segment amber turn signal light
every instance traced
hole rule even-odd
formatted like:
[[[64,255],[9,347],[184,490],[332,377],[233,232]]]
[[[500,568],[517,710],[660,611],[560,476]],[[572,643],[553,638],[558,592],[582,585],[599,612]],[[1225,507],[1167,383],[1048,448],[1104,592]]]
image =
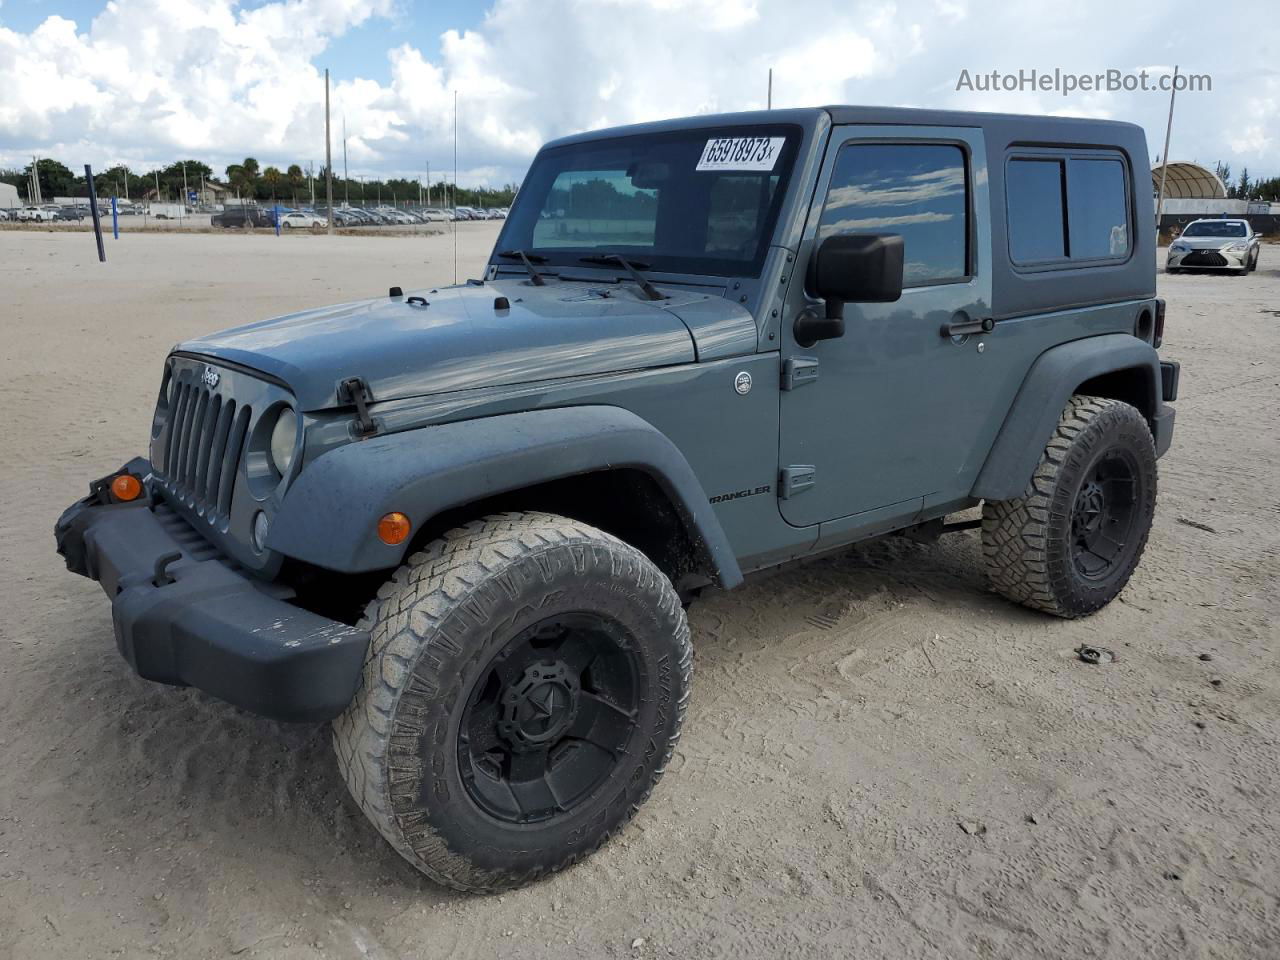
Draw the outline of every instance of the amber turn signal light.
[[[115,477],[111,482],[110,487],[112,494],[117,500],[126,502],[136,500],[142,493],[142,484],[135,476],[124,474]]]
[[[389,545],[397,545],[402,543],[408,538],[411,528],[409,518],[401,512],[393,511],[383,516],[379,521],[377,527],[377,533],[380,540]]]

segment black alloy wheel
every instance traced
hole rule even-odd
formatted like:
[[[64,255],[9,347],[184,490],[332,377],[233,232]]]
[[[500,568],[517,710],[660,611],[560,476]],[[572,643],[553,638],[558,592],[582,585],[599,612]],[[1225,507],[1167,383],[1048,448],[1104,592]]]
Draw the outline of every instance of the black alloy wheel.
[[[1081,577],[1095,581],[1104,579],[1112,573],[1125,554],[1125,549],[1133,537],[1136,513],[1135,508],[1138,465],[1131,452],[1122,448],[1112,448],[1096,461],[1081,484],[1072,508],[1071,521],[1071,552],[1074,568]]]
[[[550,617],[522,630],[495,656],[479,679],[464,711],[457,738],[460,774],[470,797],[491,816],[510,823],[540,822],[570,812],[611,774],[624,754],[637,725],[640,670],[623,626],[597,613],[579,612]]]

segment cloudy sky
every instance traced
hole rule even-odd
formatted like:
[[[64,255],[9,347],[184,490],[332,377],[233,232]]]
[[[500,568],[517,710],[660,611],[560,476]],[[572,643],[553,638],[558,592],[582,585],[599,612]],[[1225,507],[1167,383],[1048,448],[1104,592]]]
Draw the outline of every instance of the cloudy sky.
[[[1208,5],[1202,0],[1131,4],[1105,0],[899,0],[497,0],[493,3],[446,0],[0,0],[0,166],[21,166],[34,152],[72,165],[126,163],[139,170],[184,157],[203,158],[217,169],[250,154],[264,164],[323,162],[323,70],[332,70],[336,167],[341,170],[341,117],[346,119],[350,174],[420,176],[428,162],[435,173],[452,166],[453,90],[459,95],[459,180],[465,185],[518,180],[541,141],[579,130],[672,116],[765,107],[767,69],[773,66],[776,107],[838,102],[1089,115],[1143,123],[1153,157],[1161,148],[1168,94],[1153,92],[988,92],[956,88],[962,71],[1062,70],[1076,74],[1148,70],[1154,76],[1173,67],[1212,76],[1212,91],[1179,94],[1172,152],[1175,159],[1224,160],[1255,175],[1280,175],[1280,25],[1271,0]]]

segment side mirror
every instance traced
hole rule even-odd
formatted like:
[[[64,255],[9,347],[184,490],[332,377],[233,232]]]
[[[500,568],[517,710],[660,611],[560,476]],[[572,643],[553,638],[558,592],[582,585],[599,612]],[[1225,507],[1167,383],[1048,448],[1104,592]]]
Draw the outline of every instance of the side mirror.
[[[794,334],[797,343],[806,348],[819,340],[840,337],[844,332],[843,311],[846,302],[863,303],[894,302],[901,298],[903,278],[904,248],[902,236],[895,234],[830,235],[819,245],[810,267],[810,288],[826,302],[825,317],[820,317],[812,311],[805,311],[796,320]]]

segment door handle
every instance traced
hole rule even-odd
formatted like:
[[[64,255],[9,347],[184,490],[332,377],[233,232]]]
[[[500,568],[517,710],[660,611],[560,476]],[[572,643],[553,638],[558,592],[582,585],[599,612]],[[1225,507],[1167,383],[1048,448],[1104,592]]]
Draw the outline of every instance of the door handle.
[[[943,337],[950,338],[981,333],[991,333],[994,329],[994,318],[989,317],[978,320],[969,320],[944,324],[940,329],[940,333]]]

